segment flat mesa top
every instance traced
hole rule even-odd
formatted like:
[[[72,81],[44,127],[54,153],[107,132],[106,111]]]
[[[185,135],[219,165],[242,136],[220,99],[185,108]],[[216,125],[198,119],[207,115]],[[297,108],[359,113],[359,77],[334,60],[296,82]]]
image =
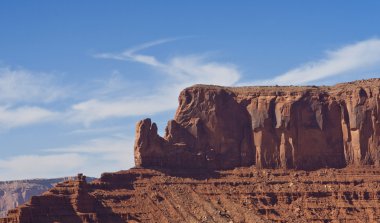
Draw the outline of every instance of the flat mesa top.
[[[380,78],[373,78],[371,79],[363,80],[359,80],[350,82],[340,83],[335,85],[329,86],[317,86],[313,85],[303,86],[295,86],[291,85],[287,86],[245,86],[231,87],[212,85],[197,84],[187,88],[183,91],[189,90],[200,89],[211,90],[226,90],[232,92],[236,94],[250,94],[271,95],[294,93],[308,92],[313,93],[329,93],[338,94],[349,91],[352,91],[359,88],[380,88]]]

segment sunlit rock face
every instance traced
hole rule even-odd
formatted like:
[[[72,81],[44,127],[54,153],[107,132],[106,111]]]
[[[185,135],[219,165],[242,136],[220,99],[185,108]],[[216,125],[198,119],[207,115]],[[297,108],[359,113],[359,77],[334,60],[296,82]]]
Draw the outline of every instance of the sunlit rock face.
[[[379,95],[380,79],[370,79],[331,86],[273,87],[224,87],[204,85],[197,85],[184,89],[179,95],[179,105],[174,119],[168,122],[164,138],[157,134],[157,126],[149,118],[138,122],[136,130],[135,159],[137,166],[150,167],[199,168],[214,169],[228,169],[236,167],[255,165],[261,168],[291,168],[308,170],[326,167],[344,167],[348,165],[379,165],[380,157],[379,134],[379,106],[380,100]]]

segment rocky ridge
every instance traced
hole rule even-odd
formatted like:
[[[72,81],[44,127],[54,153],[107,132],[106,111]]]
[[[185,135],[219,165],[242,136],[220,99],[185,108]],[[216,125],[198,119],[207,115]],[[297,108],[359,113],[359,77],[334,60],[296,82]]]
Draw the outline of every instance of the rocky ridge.
[[[322,169],[314,171],[301,171],[278,169],[258,169],[254,167],[242,167],[231,170],[216,171],[184,170],[131,169],[114,173],[106,173],[97,181],[88,184],[80,179],[61,183],[42,195],[33,197],[28,203],[10,211],[6,218],[0,219],[0,223],[91,223],[158,222],[216,222],[221,223],[242,222],[346,222],[380,222],[380,169],[362,168],[328,169]]]
[[[27,203],[9,212],[6,218],[1,219],[0,223],[97,222],[101,223],[136,222],[380,222],[380,190],[379,101],[380,79],[370,79],[331,86],[279,87],[227,87],[196,85],[183,90],[179,97],[179,105],[174,120],[169,121],[163,138],[157,134],[157,126],[148,118],[137,123],[135,153],[136,168],[114,173],[104,173],[99,180],[87,184],[84,176],[78,175],[77,180],[60,183],[41,196],[35,196]]]
[[[51,188],[58,182],[65,181],[61,178],[59,179],[50,179],[32,180],[14,181],[10,181],[0,182],[0,217],[4,217],[6,215],[7,211],[27,202],[32,196],[39,195]]]
[[[71,177],[63,177],[65,178],[43,179],[17,180],[13,181],[6,181],[0,182],[0,217],[5,217],[8,211],[20,205],[21,205],[30,200],[30,197],[40,195],[56,185],[57,183],[69,180],[75,178]],[[94,179],[90,178],[90,181]]]

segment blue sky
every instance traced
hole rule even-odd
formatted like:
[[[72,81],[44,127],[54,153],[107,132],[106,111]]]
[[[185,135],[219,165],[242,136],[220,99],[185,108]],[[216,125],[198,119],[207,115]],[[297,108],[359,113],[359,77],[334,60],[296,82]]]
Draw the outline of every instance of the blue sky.
[[[225,85],[308,85],[329,84],[379,76],[380,62],[380,18],[378,1],[206,1],[104,1],[40,1],[36,2],[18,1],[1,1],[0,6],[0,150],[0,180],[55,177],[73,175],[79,172],[96,177],[102,172],[127,169],[133,166],[133,147],[135,123],[142,118],[150,117],[158,123],[161,133],[165,127],[166,122],[174,116],[179,91],[185,87],[198,83]]]

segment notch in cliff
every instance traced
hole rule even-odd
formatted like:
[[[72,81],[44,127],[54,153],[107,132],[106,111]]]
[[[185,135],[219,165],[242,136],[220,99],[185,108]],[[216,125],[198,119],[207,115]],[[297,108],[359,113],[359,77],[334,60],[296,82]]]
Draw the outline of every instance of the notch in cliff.
[[[380,84],[380,78],[338,84],[334,86],[268,87],[225,87],[205,85],[197,85],[184,89],[179,96],[179,106],[176,112],[174,119],[169,121],[163,138],[157,134],[157,126],[148,119],[140,121],[136,127],[135,156],[136,166],[144,167],[222,169],[255,165],[261,168],[277,168],[316,169],[326,167],[340,168],[350,165],[380,165],[380,133],[379,112],[380,98],[379,94]]]

